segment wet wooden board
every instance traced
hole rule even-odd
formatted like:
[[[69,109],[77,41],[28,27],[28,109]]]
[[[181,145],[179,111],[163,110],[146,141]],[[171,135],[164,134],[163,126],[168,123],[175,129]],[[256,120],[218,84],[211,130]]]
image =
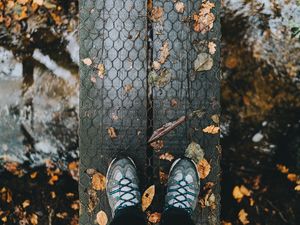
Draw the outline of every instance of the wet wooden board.
[[[218,161],[220,154],[217,147],[219,140],[218,135],[212,135],[204,134],[201,130],[206,126],[212,124],[211,115],[219,113],[219,43],[220,39],[219,18],[219,2],[213,10],[217,18],[213,29],[205,35],[193,31],[192,15],[200,10],[201,2],[196,3],[187,0],[181,1],[186,7],[183,13],[176,12],[174,1],[153,1],[148,7],[144,0],[119,0],[113,1],[89,0],[80,2],[80,59],[90,58],[93,65],[87,65],[82,62],[80,66],[81,81],[80,92],[80,184],[79,188],[81,208],[80,217],[80,224],[94,224],[97,212],[103,209],[111,221],[111,215],[105,192],[98,191],[96,200],[91,198],[91,178],[85,171],[90,168],[95,169],[105,175],[110,160],[117,154],[124,153],[133,157],[137,164],[140,177],[142,190],[154,182],[157,186],[158,193],[155,200],[149,210],[153,211],[160,210],[162,206],[163,188],[159,183],[159,171],[163,163],[158,158],[161,153],[168,152],[176,156],[182,156],[187,145],[192,141],[199,143],[205,150],[205,158],[212,164],[212,170],[209,176],[202,181],[202,185],[209,181],[215,183],[213,191],[217,198],[216,209],[198,207],[194,217],[197,224],[219,224],[219,166]],[[162,138],[165,147],[158,153],[154,152],[147,142],[153,131],[166,123],[199,109],[206,111],[202,119],[196,118],[189,120]],[[194,43],[210,40],[217,44],[217,51],[213,56],[214,64],[211,70],[204,72],[194,72],[193,63],[199,53],[199,48]],[[170,54],[160,70],[155,70],[151,67],[153,63],[159,56],[160,48],[165,41],[169,42]],[[158,87],[149,80],[149,74],[154,71],[159,75],[163,70],[167,70],[172,74],[171,79],[164,86]],[[151,14],[151,7],[161,7],[164,13],[158,23],[147,16]],[[105,73],[103,77],[98,77],[98,64],[103,64],[105,68]],[[113,138],[109,135],[108,128],[115,130],[118,137]],[[175,100],[178,106],[171,106],[170,102]]]

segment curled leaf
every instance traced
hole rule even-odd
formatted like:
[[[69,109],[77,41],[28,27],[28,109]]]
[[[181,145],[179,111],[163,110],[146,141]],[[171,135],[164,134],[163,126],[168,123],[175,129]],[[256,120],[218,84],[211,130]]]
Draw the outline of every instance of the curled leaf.
[[[248,217],[248,212],[247,214],[243,208],[242,211],[241,209],[238,215],[238,217],[240,221],[243,225],[247,224],[251,223],[250,222],[247,217]]]
[[[142,210],[145,211],[151,204],[153,200],[155,193],[155,187],[156,186],[152,185],[146,189],[142,196]]]
[[[106,179],[105,176],[98,172],[96,172],[92,177],[92,187],[94,190],[101,191],[105,190],[106,183]]]
[[[189,158],[193,160],[197,163],[201,161],[202,160],[204,156],[204,152],[200,145],[195,142],[191,142],[188,146],[185,152],[185,157]]]

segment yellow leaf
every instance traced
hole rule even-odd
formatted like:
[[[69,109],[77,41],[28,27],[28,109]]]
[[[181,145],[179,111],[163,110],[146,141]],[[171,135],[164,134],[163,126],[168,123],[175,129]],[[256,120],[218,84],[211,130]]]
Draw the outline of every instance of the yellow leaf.
[[[244,195],[243,194],[240,190],[239,186],[235,186],[232,193],[233,197],[237,200],[239,201],[237,202],[240,202]]]
[[[210,172],[211,168],[210,164],[208,163],[206,159],[203,158],[198,164],[197,167],[197,169],[199,173],[201,179],[203,179],[207,177]]]
[[[151,14],[150,18],[154,21],[159,21],[163,15],[163,8],[159,7],[153,7],[152,11],[151,9]]]
[[[243,185],[241,185],[240,189],[241,193],[244,193],[242,194],[248,197],[251,195],[251,191],[248,189]]]
[[[96,216],[96,220],[98,224],[99,225],[106,225],[108,221],[108,219],[106,213],[103,211],[99,211]]]
[[[98,172],[96,172],[92,177],[92,187],[94,190],[101,191],[105,190],[106,183],[106,179],[105,176]]]
[[[151,216],[148,217],[148,221],[155,224],[160,222],[161,218],[161,213],[156,212],[149,215]]]
[[[294,190],[299,191],[300,191],[300,185],[297,185],[294,189]]]
[[[86,58],[81,61],[86,65],[89,66],[92,64],[92,60],[90,58]]]
[[[145,191],[142,196],[142,210],[145,211],[151,204],[155,194],[155,187],[156,186],[152,185],[146,190]]]
[[[162,154],[158,157],[160,158],[158,159],[171,161],[175,158],[174,157],[173,155],[169,153],[164,153],[166,154]]]
[[[276,165],[278,170],[282,173],[284,173],[284,174],[289,172],[289,170],[286,166],[281,164],[278,164]]]
[[[22,207],[25,208],[29,206],[30,204],[30,200],[26,200],[22,203]]]
[[[105,72],[105,68],[104,64],[99,64],[98,67],[98,76],[102,79],[103,79],[106,71]]]
[[[217,124],[219,124],[220,121],[219,116],[220,115],[214,114],[216,115],[212,115],[211,118],[213,121],[214,122]]]
[[[248,212],[247,214],[243,208],[242,211],[241,209],[238,215],[239,219],[243,225],[248,224],[250,223],[247,217],[248,217]]]
[[[208,126],[207,127],[203,129],[203,132],[211,134],[217,134],[219,132],[220,128],[216,126],[212,125]]]
[[[291,181],[292,182],[296,182],[297,180],[297,175],[294,173],[290,173],[287,175],[287,179]]]
[[[30,221],[32,225],[37,225],[38,223],[38,216],[37,215],[33,213],[30,218]]]
[[[169,49],[169,45],[168,41],[166,41],[162,44],[164,45],[160,48],[160,57],[158,61],[160,64],[164,64],[166,60],[170,54]]]

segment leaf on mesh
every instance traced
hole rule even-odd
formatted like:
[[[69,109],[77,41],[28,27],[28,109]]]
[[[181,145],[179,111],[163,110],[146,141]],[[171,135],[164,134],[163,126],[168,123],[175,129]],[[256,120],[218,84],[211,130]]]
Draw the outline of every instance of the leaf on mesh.
[[[208,1],[203,3],[202,4],[199,13],[193,15],[194,25],[194,29],[196,32],[200,32],[203,34],[204,34],[211,30],[213,26],[214,20],[215,22],[215,17],[213,13],[211,13],[211,9],[215,7],[215,4]]]
[[[194,62],[194,70],[197,71],[206,71],[211,69],[213,65],[213,60],[211,56],[207,53],[199,53],[195,61]]]
[[[220,128],[214,125],[209,125],[211,126],[208,126],[205,128],[203,130],[204,133],[215,134],[219,133]]]
[[[90,66],[92,64],[92,60],[89,58],[84,58],[82,61],[85,65]]]
[[[220,121],[219,116],[220,115],[215,114],[211,116],[211,118],[213,121],[214,122],[217,124],[219,124]]]
[[[209,53],[213,55],[216,51],[216,44],[213,42],[209,42],[208,45]]]
[[[106,186],[106,180],[105,176],[98,172],[97,171],[94,175],[93,173],[92,180],[92,187],[94,190],[101,191],[105,190]]]
[[[159,63],[164,64],[166,60],[170,54],[169,49],[169,45],[168,41],[165,41],[160,49],[160,57],[158,61]]]
[[[155,187],[156,186],[152,185],[146,189],[142,196],[142,210],[145,211],[151,204],[153,200],[155,193]]]
[[[96,216],[96,221],[98,225],[106,225],[108,222],[108,218],[105,212],[101,210],[101,211],[98,212]]]
[[[178,13],[183,13],[185,9],[185,6],[183,2],[178,2],[175,4],[175,8]]]
[[[104,64],[99,64],[97,68],[98,70],[98,76],[102,79],[103,79],[106,71],[105,72],[105,68]]]
[[[133,85],[131,84],[125,84],[124,89],[125,93],[129,93],[133,88]]]
[[[156,151],[157,151],[161,150],[164,146],[164,142],[162,140],[158,140],[153,142],[149,145]]]
[[[204,155],[204,151],[201,147],[200,145],[195,142],[191,142],[188,146],[185,152],[185,157],[189,158],[193,160],[194,160],[194,162],[198,163],[203,159]]]

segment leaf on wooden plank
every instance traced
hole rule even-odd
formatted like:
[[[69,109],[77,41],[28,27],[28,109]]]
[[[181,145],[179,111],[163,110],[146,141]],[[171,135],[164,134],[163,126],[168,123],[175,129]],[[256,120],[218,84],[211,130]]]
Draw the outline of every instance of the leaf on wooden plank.
[[[211,126],[208,126],[205,128],[203,130],[204,133],[215,134],[219,133],[220,128],[214,125],[209,125]]]
[[[150,19],[157,22],[161,20],[162,17],[164,12],[162,7],[153,7],[151,11]]]
[[[161,218],[161,213],[155,212],[151,214],[150,214],[148,218],[148,221],[151,223],[156,224],[160,222]]]
[[[210,165],[207,161],[207,160],[203,158],[197,165],[197,169],[201,179],[203,179],[207,177],[211,170],[211,166]]]
[[[160,57],[158,61],[159,63],[164,64],[166,60],[170,54],[169,49],[169,45],[168,41],[165,41],[160,49]]]
[[[178,2],[175,4],[175,8],[178,13],[183,13],[185,9],[185,6],[183,2]]]
[[[92,60],[90,58],[86,58],[81,61],[86,65],[89,66],[92,64]]]
[[[98,172],[97,171],[94,175],[93,173],[92,180],[92,187],[94,190],[101,191],[105,190],[106,186],[106,180],[105,176]]]
[[[247,224],[251,223],[250,222],[247,217],[248,217],[248,213],[245,213],[247,212],[243,209],[241,210],[240,211],[238,215],[238,217],[240,221],[243,225]]]
[[[152,185],[146,189],[142,196],[142,210],[145,211],[151,204],[155,194],[155,187],[156,186]]]
[[[117,133],[114,127],[109,127],[108,129],[108,133],[110,137],[110,138],[115,139],[113,138],[117,138]]]
[[[172,154],[168,153],[163,153],[165,154],[161,154],[159,157],[159,159],[164,160],[170,161],[170,162],[174,160],[174,156]]]
[[[216,49],[216,44],[215,43],[210,41],[208,44],[209,53],[213,55],[214,53],[215,55]]]
[[[105,212],[101,210],[101,211],[98,212],[96,216],[96,221],[98,225],[106,225],[108,222],[108,218]]]
[[[105,71],[105,67],[104,64],[99,64],[97,68],[98,70],[98,75],[102,80],[104,78],[106,70]]]
[[[194,160],[195,163],[198,163],[203,159],[204,155],[204,151],[201,147],[200,145],[195,142],[191,142],[188,146],[185,152],[185,157],[189,158],[193,160]]]
[[[220,115],[214,114],[216,115],[212,115],[211,118],[213,121],[214,122],[217,124],[219,124],[220,121],[219,116]]]
[[[199,53],[195,61],[194,62],[194,70],[197,71],[206,71],[211,69],[213,65],[213,60],[211,56],[207,53]]]

